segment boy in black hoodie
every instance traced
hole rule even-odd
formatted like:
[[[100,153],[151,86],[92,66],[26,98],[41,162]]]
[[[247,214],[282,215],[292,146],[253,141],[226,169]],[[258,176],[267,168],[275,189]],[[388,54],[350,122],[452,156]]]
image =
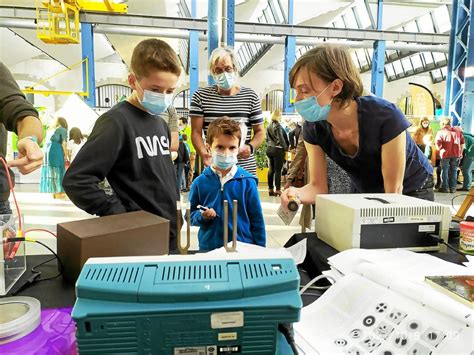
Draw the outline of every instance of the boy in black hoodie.
[[[64,190],[75,205],[89,213],[103,216],[140,210],[144,210],[170,220],[170,252],[176,252],[176,201],[180,198],[176,186],[176,175],[170,155],[170,134],[167,124],[159,115],[171,104],[174,92],[181,70],[181,66],[176,54],[166,42],[155,39],[148,39],[138,43],[133,52],[131,62],[131,72],[128,77],[128,81],[133,91],[128,99],[116,105],[98,119],[89,138],[70,166],[63,181]],[[99,185],[106,177],[115,193],[111,196],[106,195]]]

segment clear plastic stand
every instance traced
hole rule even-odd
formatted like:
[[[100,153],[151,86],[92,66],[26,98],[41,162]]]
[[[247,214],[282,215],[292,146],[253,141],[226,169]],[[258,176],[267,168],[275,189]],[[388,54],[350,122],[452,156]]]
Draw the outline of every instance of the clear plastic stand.
[[[17,235],[18,227],[18,219],[13,215],[0,215],[0,230],[2,242],[2,247],[0,250],[0,296],[6,295],[26,270],[26,263],[25,242],[8,242],[9,238],[21,237]]]

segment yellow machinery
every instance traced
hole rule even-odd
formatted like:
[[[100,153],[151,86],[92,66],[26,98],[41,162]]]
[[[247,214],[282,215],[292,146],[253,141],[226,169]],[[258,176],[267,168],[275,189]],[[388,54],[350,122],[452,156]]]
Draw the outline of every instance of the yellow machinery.
[[[463,221],[469,209],[474,202],[474,187],[469,190],[469,191],[456,214],[453,218],[454,221],[459,222]]]
[[[88,64],[89,66],[88,58],[85,58],[79,62],[75,63],[67,68],[56,73],[22,90],[23,93],[28,94],[39,94],[47,96],[52,95],[68,95],[75,94],[79,95],[83,97],[89,97],[89,85]],[[48,80],[52,78],[60,75],[71,70],[76,67],[83,64],[85,65],[85,86],[88,90],[84,92],[62,91],[40,90],[34,89],[34,87],[48,81]]]
[[[55,44],[67,44],[72,43],[77,44],[80,42],[79,33],[80,29],[79,20],[79,11],[85,11],[126,13],[129,5],[116,3],[111,0],[105,0],[101,1],[93,0],[36,0],[37,33],[37,37],[46,43]]]

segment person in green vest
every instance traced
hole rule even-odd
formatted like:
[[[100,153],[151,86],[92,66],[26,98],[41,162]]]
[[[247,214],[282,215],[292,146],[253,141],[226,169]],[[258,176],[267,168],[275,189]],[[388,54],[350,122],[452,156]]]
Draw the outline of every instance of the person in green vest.
[[[196,151],[190,138],[186,142],[189,148],[189,172],[187,172],[188,179],[186,189],[189,191],[190,186],[192,183],[194,177],[195,165]],[[178,125],[179,123],[179,134],[181,135],[186,134],[187,138],[191,137],[191,127],[188,123],[188,118],[183,116],[179,120]]]
[[[462,132],[465,140],[464,152],[464,156],[462,166],[463,182],[463,186],[457,191],[468,191],[471,189],[472,179],[472,164],[474,160],[474,136],[467,132]]]

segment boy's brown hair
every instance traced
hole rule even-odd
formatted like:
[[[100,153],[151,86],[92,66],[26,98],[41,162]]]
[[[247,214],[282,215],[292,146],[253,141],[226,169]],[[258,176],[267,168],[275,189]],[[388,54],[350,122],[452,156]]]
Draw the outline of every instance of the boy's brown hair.
[[[318,46],[308,51],[299,58],[291,70],[289,76],[289,81],[292,88],[294,87],[296,76],[300,70],[306,70],[310,73],[315,74],[325,82],[330,83],[339,78],[343,83],[342,91],[333,99],[343,107],[347,106],[353,99],[363,95],[363,84],[358,70],[353,62],[350,54],[348,48],[341,46],[327,44]]]
[[[179,77],[181,73],[181,65],[175,51],[165,42],[161,40],[151,38],[142,41],[134,48],[131,60],[131,70],[139,80],[140,79],[149,75],[151,71],[158,71],[171,72]]]
[[[222,117],[211,122],[208,128],[207,135],[207,142],[211,147],[215,138],[221,135],[227,135],[232,136],[238,139],[240,145],[241,136],[241,132],[239,124],[235,121],[226,116]]]

